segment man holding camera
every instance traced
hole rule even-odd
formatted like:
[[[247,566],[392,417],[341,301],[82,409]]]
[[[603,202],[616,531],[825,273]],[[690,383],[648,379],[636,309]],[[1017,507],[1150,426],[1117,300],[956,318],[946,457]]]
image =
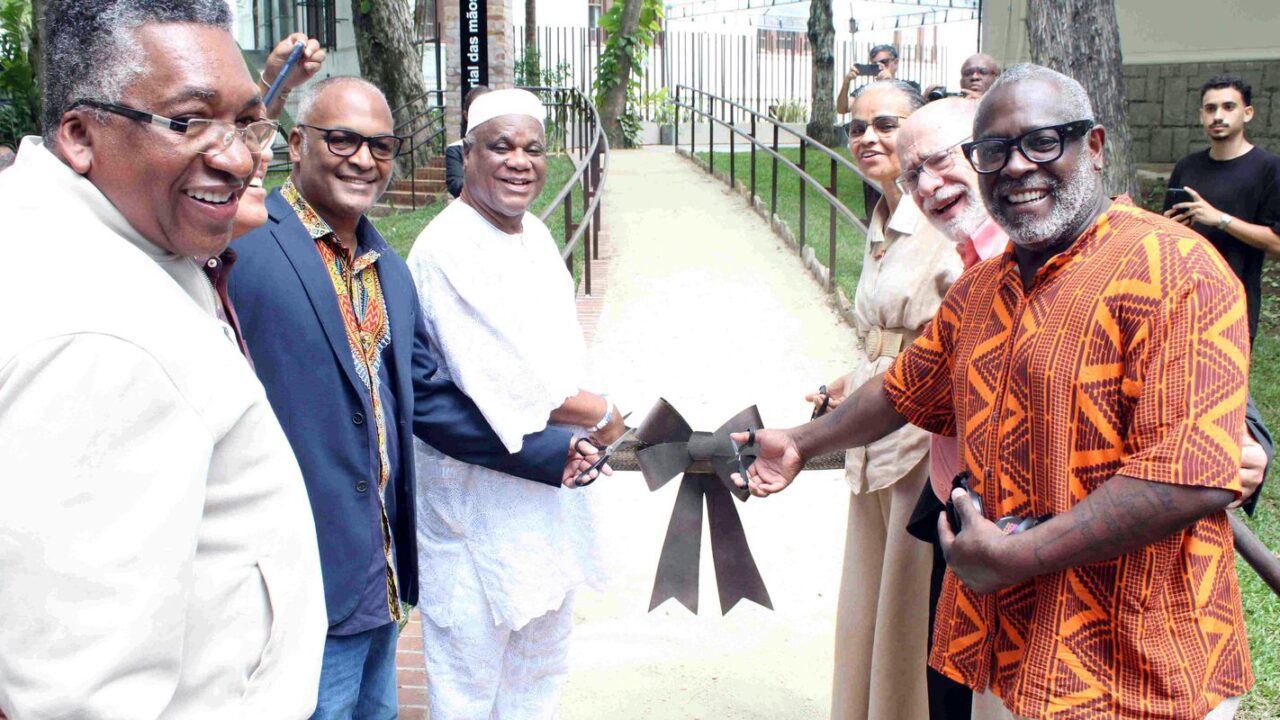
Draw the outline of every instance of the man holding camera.
[[[1267,255],[1280,256],[1280,157],[1252,145],[1245,137],[1245,127],[1254,117],[1251,85],[1231,74],[1211,77],[1202,87],[1199,116],[1210,142],[1208,149],[1187,156],[1178,162],[1171,176],[1164,204],[1165,215],[1191,227],[1206,237],[1223,256],[1245,287],[1251,343],[1257,334],[1261,292],[1262,266]]]
[[[840,114],[849,113],[851,105],[849,101],[852,94],[850,86],[854,78],[861,77],[868,77],[879,81],[896,79],[899,62],[898,51],[893,45],[883,44],[872,48],[870,52],[870,64],[855,64],[844,76],[841,87],[836,99],[836,111]],[[905,81],[913,85],[919,91],[919,84],[912,81]]]

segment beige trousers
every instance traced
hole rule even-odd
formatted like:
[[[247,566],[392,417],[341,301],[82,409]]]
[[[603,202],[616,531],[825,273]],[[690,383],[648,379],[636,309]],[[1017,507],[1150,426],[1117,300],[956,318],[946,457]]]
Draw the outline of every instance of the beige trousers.
[[[926,682],[928,623],[928,601],[932,554],[931,546],[907,534],[906,524],[927,480],[929,465],[927,455],[913,470],[890,487],[871,493],[851,495],[842,580],[836,619],[835,660],[831,720],[918,720],[929,717]]]
[[[989,691],[981,693],[974,693],[971,720],[1024,720],[1019,716],[1012,714],[1004,705],[1001,699]],[[1205,720],[1232,720],[1240,703],[1241,698],[1227,698],[1205,716]]]

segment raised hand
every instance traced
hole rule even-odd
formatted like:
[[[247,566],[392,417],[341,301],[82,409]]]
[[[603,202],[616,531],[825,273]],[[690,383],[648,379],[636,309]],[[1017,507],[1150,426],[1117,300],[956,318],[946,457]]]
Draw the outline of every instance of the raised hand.
[[[303,55],[285,81],[277,98],[283,98],[292,90],[308,81],[318,73],[326,56],[326,51],[321,48],[317,40],[309,38],[303,33],[295,32],[284,39],[271,51],[265,63],[261,78],[264,92],[277,78],[295,45],[300,42],[304,43]],[[273,107],[283,108],[283,103],[278,99],[272,103]]]
[[[1194,200],[1174,204],[1163,214],[1182,224],[1189,226],[1194,223],[1211,226],[1215,226],[1223,219],[1223,213],[1212,206],[1196,191],[1189,186],[1184,189]]]
[[[748,470],[749,478],[742,478],[737,472],[732,476],[738,487],[748,487],[751,493],[759,498],[784,490],[803,468],[804,461],[788,431],[763,429],[755,432],[756,460]],[[732,439],[740,445],[746,445],[750,437],[750,432],[732,433]]]

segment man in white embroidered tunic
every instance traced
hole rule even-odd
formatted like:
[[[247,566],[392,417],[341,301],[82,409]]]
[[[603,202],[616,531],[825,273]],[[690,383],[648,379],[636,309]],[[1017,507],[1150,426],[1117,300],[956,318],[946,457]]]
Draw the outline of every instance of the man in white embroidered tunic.
[[[618,412],[604,396],[583,391],[585,348],[575,309],[573,284],[547,227],[526,210],[545,183],[544,108],[534,95],[522,90],[498,90],[477,98],[470,109],[470,128],[464,141],[465,177],[462,194],[421,233],[407,259],[424,309],[427,331],[441,355],[440,371],[471,397],[509,451],[518,451],[524,436],[550,424],[570,427],[608,443],[625,430]],[[587,584],[599,589],[605,578],[596,547],[593,516],[585,492],[533,483],[448,457],[421,441],[415,441],[418,458],[417,519],[425,661],[433,716],[453,720],[535,720],[557,717],[560,691],[567,672],[567,653],[575,589]]]

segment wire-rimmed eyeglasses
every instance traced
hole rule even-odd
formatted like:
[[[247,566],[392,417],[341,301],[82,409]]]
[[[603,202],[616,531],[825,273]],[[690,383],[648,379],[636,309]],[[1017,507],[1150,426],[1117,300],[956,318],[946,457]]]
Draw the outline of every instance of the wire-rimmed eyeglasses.
[[[361,145],[368,145],[372,158],[383,161],[393,160],[399,153],[406,138],[389,134],[366,136],[350,130],[335,128],[326,128],[298,123],[297,127],[311,128],[322,134],[326,145],[331,153],[340,157],[349,157],[358,153]]]
[[[911,194],[916,190],[922,173],[938,178],[953,167],[956,153],[969,138],[966,138],[944,149],[927,156],[922,162],[897,177],[894,182],[902,194]]]
[[[1015,146],[1028,161],[1038,164],[1051,163],[1061,157],[1067,140],[1082,137],[1095,125],[1093,119],[1083,119],[1062,124],[1032,129],[1014,138],[988,138],[963,144],[964,154],[977,173],[990,174],[998,172],[1006,166]]]
[[[274,121],[263,119],[253,121],[244,125],[206,118],[174,119],[123,105],[82,98],[73,105],[91,107],[116,114],[141,122],[156,125],[182,135],[195,152],[208,156],[215,156],[227,150],[237,138],[242,139],[251,153],[258,154],[271,146],[279,126]]]
[[[879,136],[886,137],[894,133],[900,126],[900,122],[906,116],[888,115],[881,115],[873,118],[870,122],[853,119],[848,126],[848,134],[852,138],[864,135],[868,127],[872,127]]]

